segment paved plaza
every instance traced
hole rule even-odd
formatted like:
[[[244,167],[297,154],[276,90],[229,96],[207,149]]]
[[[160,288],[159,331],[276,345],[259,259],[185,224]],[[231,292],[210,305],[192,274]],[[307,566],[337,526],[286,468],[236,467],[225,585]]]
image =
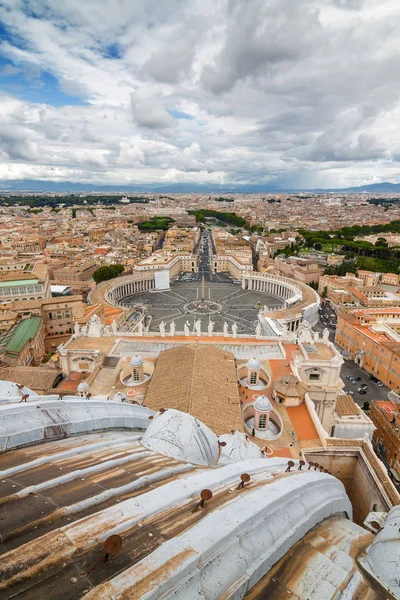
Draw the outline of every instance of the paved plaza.
[[[185,323],[188,322],[190,332],[194,332],[194,321],[201,318],[201,332],[207,332],[210,318],[214,324],[213,332],[222,332],[224,322],[228,322],[229,330],[236,321],[238,334],[254,334],[257,321],[258,310],[265,305],[272,309],[283,307],[283,301],[276,297],[256,291],[243,290],[240,283],[235,283],[228,277],[222,274],[211,275],[211,281],[205,281],[205,300],[213,302],[211,314],[196,315],[191,312],[191,302],[201,299],[201,279],[199,274],[186,274],[171,284],[171,290],[164,292],[142,292],[124,300],[124,303],[128,303],[133,306],[144,306],[146,310],[146,320],[145,325],[149,327],[149,331],[159,331],[160,324],[163,320],[168,331],[170,322],[175,321],[177,331],[183,331]]]

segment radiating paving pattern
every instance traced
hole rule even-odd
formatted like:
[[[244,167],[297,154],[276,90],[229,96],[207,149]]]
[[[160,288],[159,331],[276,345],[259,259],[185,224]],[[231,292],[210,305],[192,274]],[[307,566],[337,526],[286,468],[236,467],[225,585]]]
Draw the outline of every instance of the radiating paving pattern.
[[[230,328],[236,321],[239,333],[253,334],[258,321],[257,316],[260,309],[267,305],[272,311],[284,306],[283,300],[275,296],[250,290],[243,290],[241,286],[232,282],[225,276],[219,275],[219,280],[214,280],[205,284],[205,299],[214,303],[214,308],[209,315],[194,314],[190,303],[201,299],[201,281],[179,281],[171,284],[171,290],[164,292],[143,292],[126,299],[124,303],[132,305],[143,305],[148,306],[147,314],[151,317],[149,331],[159,331],[159,326],[162,321],[167,325],[173,321],[175,322],[177,331],[183,331],[187,321],[191,332],[195,332],[194,323],[197,318],[201,319],[203,332],[207,331],[209,320],[214,322],[214,331],[222,332],[225,321]],[[221,306],[218,313],[217,306]],[[273,335],[272,329],[269,334]]]

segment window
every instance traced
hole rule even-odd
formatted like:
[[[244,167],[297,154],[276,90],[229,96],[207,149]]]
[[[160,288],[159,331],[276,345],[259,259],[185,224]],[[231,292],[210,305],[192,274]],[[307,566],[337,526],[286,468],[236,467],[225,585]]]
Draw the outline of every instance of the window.
[[[320,378],[320,374],[318,373],[311,373],[309,376],[309,380],[319,380]]]
[[[140,377],[139,370],[135,369],[133,369],[133,380],[137,382],[141,381],[140,380]]]
[[[261,414],[259,417],[258,428],[261,429],[266,429],[266,422],[267,418],[266,414]]]
[[[257,381],[257,372],[252,372],[250,376],[250,385],[256,385]]]

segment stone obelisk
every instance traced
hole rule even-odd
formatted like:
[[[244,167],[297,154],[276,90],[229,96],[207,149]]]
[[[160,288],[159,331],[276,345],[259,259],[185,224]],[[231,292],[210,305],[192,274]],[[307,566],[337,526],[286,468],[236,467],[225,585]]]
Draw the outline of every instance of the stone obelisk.
[[[204,274],[202,277],[201,294],[201,303],[204,304],[205,300],[205,283]]]

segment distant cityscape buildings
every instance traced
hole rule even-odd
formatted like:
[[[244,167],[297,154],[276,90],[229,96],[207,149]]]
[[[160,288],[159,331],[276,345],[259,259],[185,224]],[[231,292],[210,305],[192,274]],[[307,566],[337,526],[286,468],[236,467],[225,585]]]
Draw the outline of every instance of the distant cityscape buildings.
[[[298,598],[400,598],[398,525],[400,496],[400,270],[397,264],[396,223],[400,221],[400,202],[378,207],[359,194],[230,195],[229,202],[211,195],[143,194],[136,203],[131,196],[66,198],[40,195],[41,208],[31,206],[37,197],[8,194],[0,200],[0,444],[2,496],[7,518],[0,521],[0,538],[4,546],[0,570],[0,595],[62,598],[64,589],[70,598],[275,598],[275,593]]]

